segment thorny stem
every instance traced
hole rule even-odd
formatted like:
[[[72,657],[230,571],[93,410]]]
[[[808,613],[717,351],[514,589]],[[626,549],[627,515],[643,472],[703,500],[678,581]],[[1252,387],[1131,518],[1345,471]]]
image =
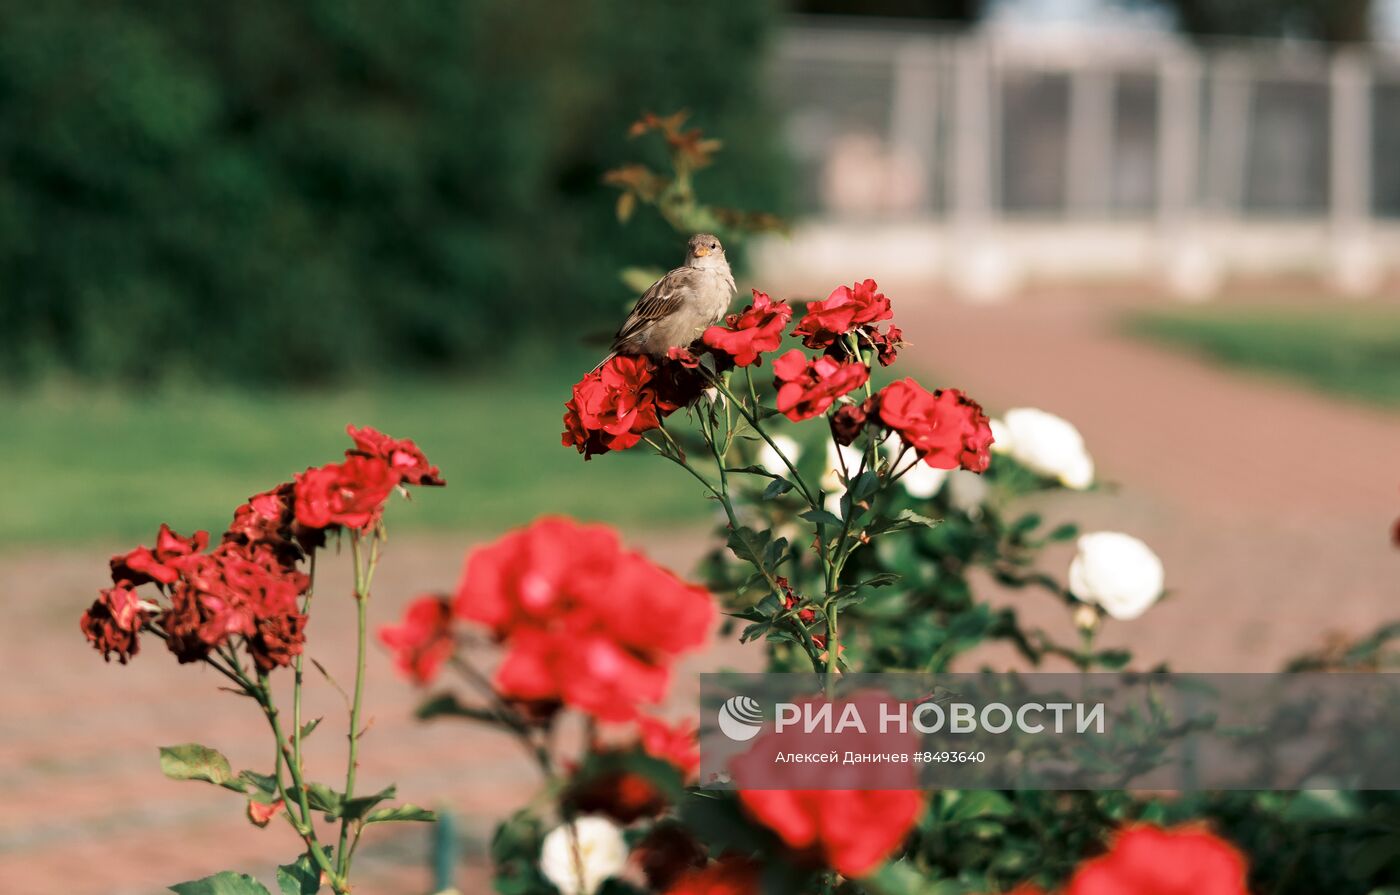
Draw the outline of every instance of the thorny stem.
[[[768,445],[782,461],[792,475],[794,482],[812,508],[820,508],[820,504],[794,464],[778,446],[762,426],[756,416],[756,410],[752,411],[733,394],[721,376],[710,376],[710,381],[725,397],[734,403],[751,427]]]
[[[370,554],[366,563],[362,564],[361,549],[361,533],[357,531],[351,534],[351,550],[355,573],[354,593],[357,623],[356,672],[352,700],[348,735],[349,749],[344,798],[348,802],[353,798],[355,789],[366,661],[367,619],[367,607],[370,585],[378,559],[379,533],[371,535]],[[342,817],[337,853],[339,874],[344,878],[348,873],[352,857],[349,841],[351,818]]]

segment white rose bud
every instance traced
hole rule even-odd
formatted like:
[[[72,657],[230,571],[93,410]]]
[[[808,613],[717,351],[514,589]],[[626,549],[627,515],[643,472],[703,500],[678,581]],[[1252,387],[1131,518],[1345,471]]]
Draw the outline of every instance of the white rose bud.
[[[987,497],[988,487],[982,475],[967,470],[960,469],[951,471],[944,486],[949,505],[955,509],[974,517],[978,515]]]
[[[757,464],[772,474],[786,476],[790,475],[790,471],[778,451],[796,466],[802,452],[800,445],[792,438],[783,434],[772,435],[773,444],[777,446],[778,450],[764,441],[758,455]]]
[[[557,827],[544,837],[539,864],[544,875],[563,895],[593,895],[606,879],[622,873],[627,863],[628,851],[621,829],[606,817],[589,815],[577,818],[573,823]]]
[[[1142,541],[1126,534],[1115,532],[1097,532],[1082,535],[1078,541],[1078,551],[1069,568],[1069,590],[1078,598],[1086,603],[1097,605],[1115,619],[1128,620],[1137,618],[1159,599],[1164,589],[1164,568],[1158,556]]]
[[[1057,416],[1035,408],[1018,408],[1007,411],[1002,425],[993,428],[996,447],[1007,452],[1016,460],[1038,474],[1060,481],[1066,487],[1082,491],[1094,482],[1094,463],[1078,430],[1069,422]]]

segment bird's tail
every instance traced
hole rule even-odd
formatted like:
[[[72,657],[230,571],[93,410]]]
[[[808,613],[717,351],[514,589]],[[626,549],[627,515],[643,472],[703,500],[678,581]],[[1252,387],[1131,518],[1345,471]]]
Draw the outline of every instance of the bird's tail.
[[[612,350],[604,357],[599,362],[590,372],[597,372],[598,370],[612,359],[617,356],[617,350]]]

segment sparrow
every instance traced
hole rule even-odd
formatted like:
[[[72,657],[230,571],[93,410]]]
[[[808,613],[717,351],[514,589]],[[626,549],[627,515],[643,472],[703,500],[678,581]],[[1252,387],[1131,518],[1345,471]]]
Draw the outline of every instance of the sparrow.
[[[609,354],[600,362],[599,367],[617,355],[647,355],[655,359],[664,359],[672,348],[689,346],[708,328],[724,318],[737,288],[721,242],[712,234],[696,234],[689,239],[684,262],[650,286],[640,298],[614,337]]]

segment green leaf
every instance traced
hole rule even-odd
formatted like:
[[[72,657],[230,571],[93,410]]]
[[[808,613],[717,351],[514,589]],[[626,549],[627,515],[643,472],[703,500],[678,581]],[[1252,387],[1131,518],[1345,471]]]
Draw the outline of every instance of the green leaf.
[[[913,528],[922,527],[932,528],[938,525],[939,521],[907,509],[900,512],[895,517],[879,516],[866,528],[866,534],[872,538],[882,534]]]
[[[352,820],[360,819],[379,803],[393,798],[396,794],[396,786],[392,784],[385,789],[371,795],[359,796],[345,800],[342,807],[342,816]]]
[[[1362,810],[1355,794],[1341,790],[1313,790],[1299,792],[1282,814],[1286,819],[1298,822],[1330,822],[1351,820],[1361,816]]]
[[[1015,813],[1015,808],[1009,800],[999,792],[990,790],[968,790],[960,792],[948,815],[949,821],[960,821],[981,818],[1005,817]]]
[[[197,744],[191,743],[168,747],[159,747],[161,771],[170,779],[181,780],[201,780],[225,787],[238,792],[245,792],[245,783],[234,775],[228,759],[216,750]]]
[[[170,891],[174,892],[178,895],[271,895],[260,882],[245,874],[238,874],[231,871],[225,871],[199,880],[183,882],[169,887]]]
[[[440,717],[459,717],[499,724],[503,722],[494,712],[487,709],[462,704],[453,694],[444,693],[431,697],[417,707],[414,716],[422,721]]]
[[[239,778],[256,790],[269,795],[277,793],[277,782],[274,777],[249,770],[244,770],[239,773]]]
[[[310,735],[319,725],[323,719],[321,716],[305,723],[301,728],[300,733],[301,738],[304,739]]]
[[[771,539],[771,533],[767,531],[759,532],[744,526],[730,531],[727,541],[727,545],[737,558],[749,562],[759,568],[763,568],[764,552]]]
[[[365,824],[373,823],[406,821],[429,822],[436,822],[437,816],[433,811],[410,804],[375,810],[365,817]]]
[[[839,527],[842,523],[841,519],[833,513],[824,509],[811,509],[799,515],[801,518],[817,524],[825,524]]]
[[[278,866],[276,877],[281,895],[314,895],[319,890],[321,872],[309,854],[304,854],[295,863]]]
[[[332,789],[327,785],[318,783],[311,783],[307,785],[308,804],[313,810],[325,812],[328,817],[332,819],[340,817],[344,809],[344,795]]]
[[[779,477],[772,480],[765,489],[762,495],[762,499],[767,500],[771,500],[792,490],[793,484],[785,478]]]

